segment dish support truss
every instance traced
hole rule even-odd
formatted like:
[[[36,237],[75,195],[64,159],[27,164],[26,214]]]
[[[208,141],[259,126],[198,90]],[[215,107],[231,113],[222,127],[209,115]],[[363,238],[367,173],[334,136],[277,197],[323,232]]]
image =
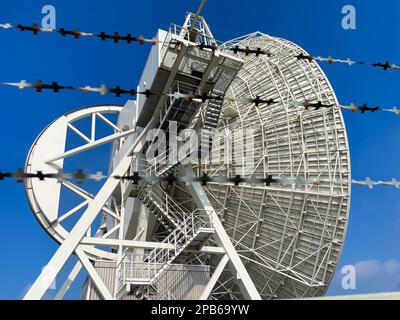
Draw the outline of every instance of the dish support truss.
[[[221,246],[217,247],[201,247],[195,246],[196,250],[228,257],[236,276],[241,278],[237,282],[243,282],[244,296],[256,300],[259,296],[248,275],[239,257],[235,251],[228,237],[218,222],[218,218],[212,207],[205,205],[199,209],[189,213],[183,212],[185,218],[181,223],[176,217],[176,207],[172,210],[169,202],[166,207],[156,201],[153,192],[146,193],[146,201],[151,201],[159,205],[159,210],[173,222],[175,218],[176,229],[161,242],[151,242],[122,239],[124,207],[120,207],[120,212],[110,209],[107,205],[107,200],[112,197],[116,189],[120,188],[121,194],[129,194],[128,190],[131,186],[121,180],[112,178],[117,175],[122,176],[129,172],[134,159],[142,149],[144,144],[142,139],[148,128],[145,128],[138,136],[135,141],[124,153],[115,169],[96,195],[85,201],[87,208],[70,233],[59,232],[59,217],[50,223],[41,208],[36,208],[37,217],[43,225],[48,224],[46,229],[53,237],[62,243],[49,263],[26,294],[24,299],[41,299],[44,295],[65,263],[72,254],[76,255],[79,261],[75,266],[55,298],[62,298],[82,266],[85,268],[96,288],[104,299],[122,298],[127,292],[120,292],[121,287],[134,284],[153,287],[161,271],[156,268],[160,264],[166,266],[170,265],[183,250],[196,243],[201,243],[209,235],[213,235]],[[135,249],[149,249],[149,254],[141,254],[141,258],[146,264],[147,275],[140,278],[139,282],[127,279],[124,267],[119,269],[124,275],[122,283],[116,282],[118,291],[113,295],[98,274],[90,261],[96,258],[112,260],[118,259],[118,266],[125,266],[124,259],[135,254],[126,254],[126,248]],[[86,236],[97,215],[102,211],[119,221],[113,228],[103,233],[97,233],[95,237]],[[103,252],[93,247],[97,245],[118,247],[121,254],[119,260],[112,252]],[[27,191],[32,203],[37,203],[34,194],[29,181],[27,185]],[[199,183],[193,183],[193,194],[202,196],[202,188]],[[90,115],[106,111],[99,107],[94,107],[86,110]],[[120,230],[121,239],[108,239],[109,235],[113,234],[116,230]],[[94,144],[103,142],[94,140],[85,147],[90,147]],[[212,289],[210,280],[206,290]],[[28,161],[27,168],[31,168],[32,164]],[[119,138],[128,134],[121,132]],[[245,284],[242,279],[248,280]],[[51,162],[52,167],[56,162]],[[64,182],[69,186],[70,182]],[[112,108],[117,110],[118,106]],[[59,236],[64,233],[64,237]]]
[[[117,132],[107,137],[96,140],[95,125],[96,116],[108,120],[100,113],[107,111],[107,107],[88,108],[68,115],[61,118],[43,132],[34,145],[28,157],[26,170],[34,170],[39,167],[49,170],[62,168],[64,158],[111,141],[119,141],[114,146],[113,165],[108,178],[96,195],[87,200],[85,210],[70,232],[61,237],[56,231],[53,236],[60,242],[60,246],[46,267],[26,294],[24,299],[41,299],[68,259],[74,253],[79,260],[56,298],[61,298],[81,267],[85,268],[98,291],[104,299],[121,298],[117,289],[113,295],[90,262],[93,246],[100,245],[118,246],[117,263],[119,267],[126,258],[126,248],[144,249],[151,248],[148,254],[142,255],[142,259],[149,267],[146,277],[141,279],[143,286],[153,286],[163,269],[151,268],[152,263],[170,265],[183,250],[190,247],[195,243],[196,250],[203,249],[211,253],[215,252],[228,257],[230,266],[239,284],[243,289],[243,296],[249,299],[261,299],[236,251],[222,227],[214,210],[207,203],[196,211],[186,214],[183,221],[175,220],[175,230],[161,242],[142,243],[123,239],[124,208],[126,199],[132,189],[132,184],[114,178],[114,176],[123,176],[131,171],[146,144],[144,138],[150,128],[161,128],[171,113],[175,101],[156,101],[154,114],[140,133],[138,127],[123,129],[115,128]],[[241,64],[237,59],[228,57],[224,54],[218,55],[207,54],[205,58],[202,53],[191,52],[188,38],[195,41],[191,36],[185,37],[181,30],[179,34],[169,32],[167,39],[165,51],[162,55],[164,63],[159,68],[169,76],[162,93],[168,93],[176,83],[175,78],[180,74],[180,81],[193,86],[193,78],[199,78],[195,83],[201,93],[207,88],[209,93],[223,95]],[[57,143],[51,140],[55,135],[50,134],[59,124],[64,135],[60,139],[66,138],[66,129],[71,129],[88,143],[73,150],[65,151],[59,155],[48,155],[44,158],[42,147],[50,142]],[[37,215],[44,219],[40,221],[51,234],[60,221],[56,212],[57,202],[50,208],[42,208],[37,200],[39,198],[29,180],[27,184],[27,192],[33,208]],[[106,211],[106,221],[110,216],[119,223],[104,233],[97,233],[98,237],[85,237],[89,232],[92,224],[101,211]],[[92,134],[89,138],[73,125],[73,121],[87,116],[92,117]],[[208,235],[213,235],[220,246],[207,249],[200,245]],[[206,68],[194,73],[186,62],[182,64],[183,59],[189,61],[198,60],[197,64]],[[197,183],[192,183],[193,195],[205,201],[201,186]],[[111,210],[108,201],[115,201],[118,193],[120,203]],[[107,254],[97,254],[102,258],[113,259],[116,255],[109,251]],[[106,235],[112,234],[117,228],[119,235],[118,239],[108,239]],[[168,208],[160,212],[174,221]],[[178,51],[173,39],[182,41]],[[166,61],[169,52],[177,58]],[[205,290],[211,291],[211,279]],[[226,68],[222,62],[233,61]],[[184,74],[191,71],[189,81]],[[44,213],[48,209],[52,210],[52,214]],[[116,288],[122,285],[116,280]],[[177,120],[182,122],[182,118],[168,120]],[[112,107],[113,111],[117,111],[117,107]],[[134,139],[126,138],[131,135]],[[123,279],[127,279],[124,273]]]

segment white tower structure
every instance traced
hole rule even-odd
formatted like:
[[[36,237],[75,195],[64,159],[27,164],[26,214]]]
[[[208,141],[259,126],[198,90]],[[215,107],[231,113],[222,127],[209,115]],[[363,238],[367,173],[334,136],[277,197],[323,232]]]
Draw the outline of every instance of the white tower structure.
[[[41,300],[70,257],[77,256],[77,261],[55,296],[61,300],[82,269],[88,274],[82,290],[82,299],[267,299],[318,296],[323,295],[333,276],[345,237],[350,199],[350,161],[345,127],[335,94],[323,72],[314,61],[297,60],[294,56],[305,51],[291,42],[257,32],[222,44],[216,41],[203,17],[189,13],[183,26],[171,25],[169,31],[159,30],[156,37],[159,44],[152,47],[138,86],[138,92],[152,92],[148,95],[138,95],[136,101],[128,100],[124,106],[110,105],[86,107],[62,116],[51,124],[38,136],[29,153],[25,168],[27,172],[68,170],[71,165],[87,168],[87,161],[93,163],[103,155],[105,146],[110,145],[109,174],[96,187],[87,183],[79,185],[69,180],[58,181],[26,179],[26,191],[29,202],[38,221],[60,246],[24,298]],[[232,149],[234,161],[240,154],[240,161],[189,163],[186,154],[178,151],[184,142],[172,143],[171,133],[164,137],[160,133],[174,125],[178,134],[189,128],[201,134],[199,139],[208,145],[215,131],[254,130],[251,139],[255,146],[253,157],[255,165],[250,170],[244,156],[245,144],[235,144],[238,137],[230,137],[233,148],[228,143],[218,148],[212,147],[212,154],[224,155]],[[172,173],[189,177],[206,173],[210,176],[289,177],[291,182],[263,186],[246,183],[235,186],[229,183],[210,183],[204,186],[198,181],[170,184],[164,181],[142,181],[135,183],[114,177],[137,174],[151,177],[164,176]],[[271,53],[269,57],[233,53],[230,49],[235,46],[260,48]],[[301,111],[296,103],[305,101],[335,104],[333,108]],[[275,103],[256,106],[247,99],[258,97],[273,99]],[[155,159],[148,161],[153,145],[164,146],[166,151],[155,153]],[[318,179],[320,184],[297,184],[295,178]],[[208,158],[210,149],[190,151],[202,159]],[[79,198],[68,210],[63,211],[65,202],[71,202],[71,193]],[[204,94],[214,99],[193,99],[187,97]]]

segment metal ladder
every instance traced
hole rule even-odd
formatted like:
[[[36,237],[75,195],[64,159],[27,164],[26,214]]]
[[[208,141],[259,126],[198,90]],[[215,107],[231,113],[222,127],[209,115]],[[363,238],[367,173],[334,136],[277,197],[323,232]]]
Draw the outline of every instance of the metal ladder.
[[[200,142],[202,146],[207,146],[207,151],[212,147],[212,141],[210,140],[214,135],[219,123],[222,109],[222,105],[223,101],[215,100],[209,100],[206,105],[196,126],[199,133],[201,129],[202,131]],[[207,156],[208,152],[204,155],[201,156]]]

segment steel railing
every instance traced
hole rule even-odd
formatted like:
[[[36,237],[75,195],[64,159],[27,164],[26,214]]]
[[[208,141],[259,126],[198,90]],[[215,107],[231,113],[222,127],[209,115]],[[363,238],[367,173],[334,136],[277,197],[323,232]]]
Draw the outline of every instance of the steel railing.
[[[117,279],[118,283],[117,290],[119,290],[128,283],[146,285],[151,285],[159,276],[192,241],[202,228],[208,230],[213,229],[213,226],[210,213],[204,210],[198,209],[187,215],[185,220],[179,222],[178,227],[169,234],[161,243],[166,246],[162,248],[156,248],[142,253],[130,252],[126,250],[117,266]],[[141,260],[140,264],[135,261]]]

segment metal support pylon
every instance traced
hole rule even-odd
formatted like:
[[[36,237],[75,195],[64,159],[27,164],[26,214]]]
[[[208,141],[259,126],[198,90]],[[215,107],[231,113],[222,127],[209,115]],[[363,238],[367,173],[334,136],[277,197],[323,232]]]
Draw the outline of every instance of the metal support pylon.
[[[192,196],[198,208],[202,209],[209,213],[213,222],[213,226],[215,230],[214,238],[216,242],[220,247],[224,248],[229,259],[228,264],[230,270],[233,274],[242,293],[245,299],[252,300],[261,300],[260,295],[246,269],[237,252],[216,213],[213,207],[209,201],[200,183],[198,182],[192,182],[188,185],[188,189]],[[194,173],[193,168],[187,167],[185,171],[186,175],[193,177]]]

